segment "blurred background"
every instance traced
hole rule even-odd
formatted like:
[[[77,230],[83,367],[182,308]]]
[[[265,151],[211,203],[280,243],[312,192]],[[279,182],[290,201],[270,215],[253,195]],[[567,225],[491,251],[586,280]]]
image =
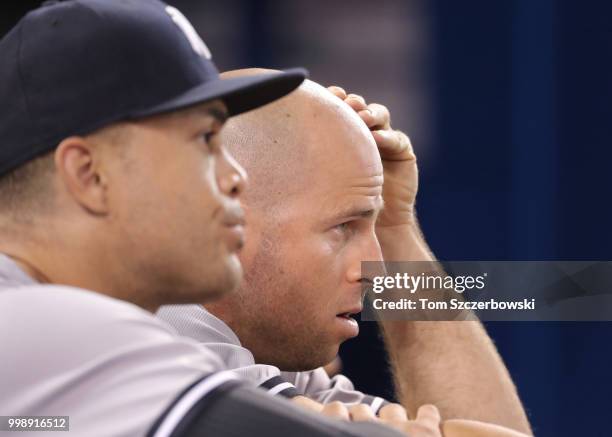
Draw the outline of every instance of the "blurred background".
[[[312,79],[325,85],[336,84],[390,108],[394,127],[409,133],[420,160],[421,182],[418,210],[423,230],[435,255],[444,260],[612,260],[612,206],[610,200],[612,147],[612,3],[604,1],[552,0],[350,0],[222,0],[168,0],[193,22],[221,70],[252,66],[278,68],[301,65],[310,69]],[[607,416],[612,382],[607,375],[612,368],[612,325],[608,323],[495,323],[486,324],[514,379],[537,436],[612,436]],[[393,396],[382,345],[374,323],[362,323],[362,335],[343,346],[344,371],[363,390],[388,397]],[[36,1],[3,2],[0,29],[4,34],[25,11],[37,5]]]

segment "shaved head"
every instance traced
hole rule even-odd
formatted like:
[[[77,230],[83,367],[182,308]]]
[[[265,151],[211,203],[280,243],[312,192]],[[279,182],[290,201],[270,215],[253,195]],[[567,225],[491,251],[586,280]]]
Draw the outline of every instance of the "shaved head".
[[[248,173],[250,182],[243,198],[248,223],[246,245],[240,256],[246,276],[237,294],[206,306],[211,312],[224,320],[237,334],[244,346],[251,350],[258,362],[276,365],[284,370],[303,370],[315,368],[331,360],[337,352],[339,343],[357,334],[336,316],[348,312],[358,312],[361,298],[360,261],[380,259],[380,249],[374,233],[375,217],[382,204],[382,166],[376,145],[368,128],[350,107],[326,89],[312,81],[306,81],[296,91],[270,105],[230,119],[221,135],[222,141]],[[224,78],[261,74],[271,70],[249,69],[223,73]]]
[[[296,91],[275,102],[257,110],[232,118],[227,124],[221,136],[228,149],[245,168],[252,183],[246,193],[245,201],[252,206],[275,207],[292,195],[297,195],[321,176],[319,168],[331,157],[343,152],[335,144],[325,141],[320,141],[322,131],[360,128],[365,138],[371,137],[366,126],[357,115],[343,102],[322,86],[307,79]],[[273,72],[274,70],[252,68],[232,71],[220,74],[224,78],[241,77]],[[370,144],[372,152],[377,153],[373,139]]]

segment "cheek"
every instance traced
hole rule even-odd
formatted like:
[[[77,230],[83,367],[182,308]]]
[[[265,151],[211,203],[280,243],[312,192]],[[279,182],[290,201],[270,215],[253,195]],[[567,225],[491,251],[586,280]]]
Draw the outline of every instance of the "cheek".
[[[158,183],[144,187],[135,191],[123,200],[125,213],[122,221],[131,235],[139,237],[146,244],[155,246],[157,250],[164,250],[176,255],[182,252],[190,253],[194,261],[200,262],[204,259],[208,262],[215,261],[215,257],[219,258],[219,245],[221,241],[221,231],[218,221],[219,202],[205,185],[198,190],[193,187],[183,188],[179,185],[173,185],[169,182],[165,185]]]
[[[158,183],[158,189],[163,195],[164,206],[159,207],[165,208],[168,215],[174,216],[188,226],[193,225],[203,229],[210,224],[221,204],[214,174],[208,161],[202,161],[201,157],[193,157],[193,161],[186,164],[180,168],[171,168]]]
[[[314,235],[307,236],[303,234],[298,238],[287,235],[282,237],[282,243],[279,251],[282,270],[286,271],[297,283],[308,284],[319,282],[321,276],[327,275],[332,266],[334,258],[334,253],[327,244],[319,239]]]
[[[149,169],[149,177],[151,182],[157,185],[158,188],[169,192],[192,191],[197,191],[218,192],[215,174],[215,160],[191,144],[183,144],[178,147],[167,147],[172,152],[168,155],[164,155],[157,158],[152,164]]]
[[[327,234],[317,236],[313,235],[307,242],[306,246],[303,250],[305,263],[310,263],[310,269],[315,276],[326,283],[328,289],[332,284],[336,286],[341,283],[346,252],[345,248],[341,241]]]
[[[343,277],[342,262],[341,255],[334,251],[327,242],[318,240],[315,236],[292,248],[294,256],[285,266],[290,269],[289,274],[292,278],[296,289],[301,295],[296,297],[308,308],[316,308],[318,316],[322,315],[330,304],[336,301],[339,292]]]

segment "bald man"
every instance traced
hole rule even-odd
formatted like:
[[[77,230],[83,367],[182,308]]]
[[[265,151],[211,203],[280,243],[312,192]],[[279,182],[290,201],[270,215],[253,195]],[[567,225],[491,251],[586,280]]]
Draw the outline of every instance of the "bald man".
[[[224,134],[227,145],[247,170],[254,185],[245,195],[248,226],[247,243],[241,255],[246,277],[236,294],[205,306],[164,307],[158,314],[184,334],[205,343],[220,355],[228,367],[277,393],[293,396],[300,392],[320,402],[367,403],[375,412],[385,401],[356,391],[348,379],[340,375],[330,380],[320,367],[333,359],[342,342],[357,335],[359,327],[351,315],[361,312],[361,262],[367,260],[434,260],[416,222],[414,205],[418,184],[416,159],[406,135],[391,129],[389,113],[383,105],[367,105],[364,100],[334,87],[333,93],[312,82],[305,82],[297,91],[257,113],[244,115],[230,122]],[[482,420],[529,432],[528,422],[510,377],[487,334],[479,322],[381,322],[400,401],[414,415],[419,404],[436,403],[444,418],[466,418]],[[227,73],[231,77],[258,74],[258,69]],[[258,144],[256,154],[246,143]]]

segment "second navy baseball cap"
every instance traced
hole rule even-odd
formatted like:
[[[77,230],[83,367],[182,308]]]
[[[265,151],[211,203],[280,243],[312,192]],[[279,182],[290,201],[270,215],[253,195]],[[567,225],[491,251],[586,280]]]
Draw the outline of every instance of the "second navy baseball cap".
[[[37,156],[54,149],[61,140],[72,135],[83,135],[113,122],[164,113],[215,99],[223,100],[232,116],[266,104],[289,93],[300,85],[308,73],[302,69],[292,69],[282,72],[221,80],[209,50],[187,19],[175,8],[157,0],[67,0],[46,2],[41,7],[30,12],[0,41],[0,100],[3,106],[0,116],[0,177]]]

